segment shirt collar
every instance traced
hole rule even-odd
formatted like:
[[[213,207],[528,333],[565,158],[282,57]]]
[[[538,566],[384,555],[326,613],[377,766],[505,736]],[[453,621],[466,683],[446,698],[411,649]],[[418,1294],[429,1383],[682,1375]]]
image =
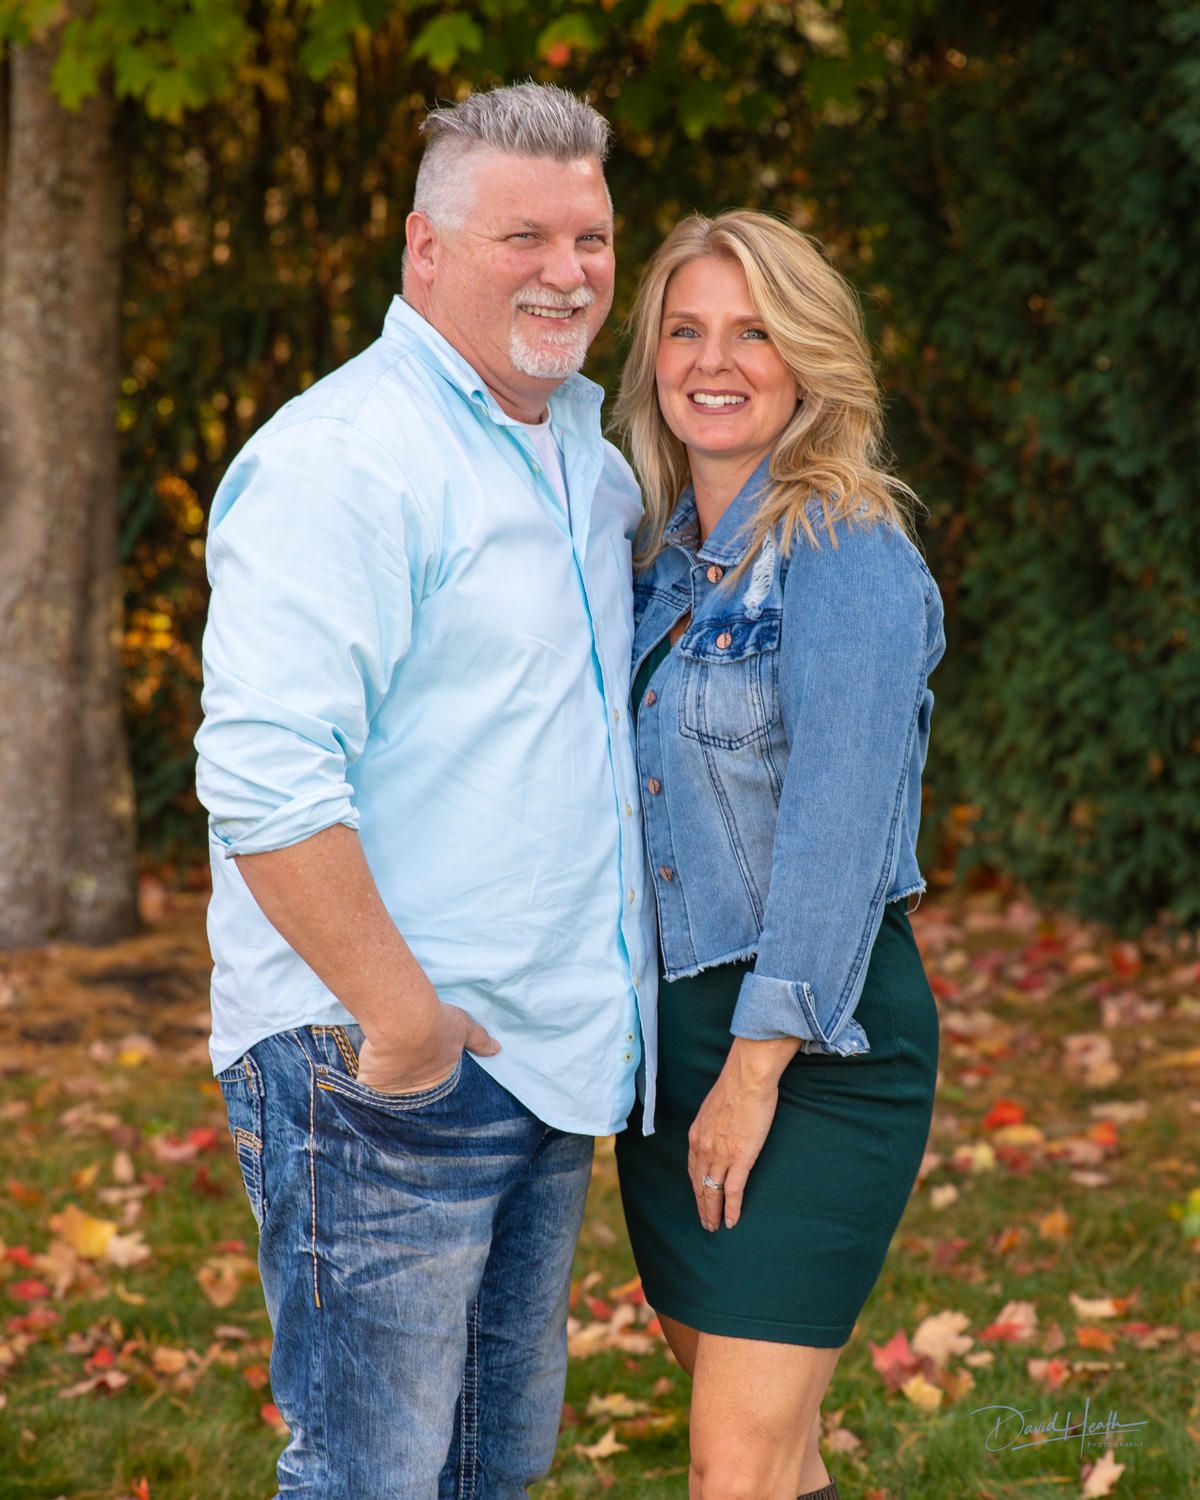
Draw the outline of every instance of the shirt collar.
[[[422,361],[456,389],[470,402],[486,412],[497,425],[511,427],[523,425],[503,411],[479,374],[436,328],[400,296],[394,296],[386,317],[382,336],[409,346]],[[604,398],[603,388],[581,375],[575,374],[568,377],[548,400],[552,420],[562,425],[573,426],[572,417],[585,420],[596,413]]]
[[[771,454],[766,454],[724,513],[697,554],[698,558],[728,567],[735,565],[745,557],[752,539],[750,524],[770,480]],[[664,536],[667,545],[683,545],[694,551],[698,534],[698,520],[693,487],[689,484],[680,496]]]

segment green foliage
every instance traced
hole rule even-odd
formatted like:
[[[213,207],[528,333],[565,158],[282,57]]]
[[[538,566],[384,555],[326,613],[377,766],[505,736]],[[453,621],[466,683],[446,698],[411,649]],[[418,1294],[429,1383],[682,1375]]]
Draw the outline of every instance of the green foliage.
[[[199,629],[205,597],[201,536],[179,518],[202,513],[232,452],[281,402],[372,339],[400,276],[404,216],[419,154],[418,123],[432,100],[530,75],[588,93],[615,123],[617,143],[608,173],[620,221],[619,317],[640,264],[683,212],[741,203],[786,213],[819,235],[864,294],[880,349],[897,463],[931,507],[924,539],[947,601],[951,650],[935,681],[939,702],[929,782],[931,841],[1026,880],[1039,895],[1130,926],[1166,906],[1190,922],[1200,919],[1197,586],[1197,325],[1200,261],[1189,248],[1200,202],[1200,14],[1185,0],[1157,0],[1097,19],[1085,0],[1036,7],[948,0],[857,0],[792,7],[724,0],[557,0],[538,8],[516,1],[174,0],[105,0],[65,31],[58,84],[74,101],[111,65],[117,89],[155,117],[127,131],[131,168],[124,397],[125,542],[133,610],[168,621],[177,650],[130,652],[131,713],[147,844],[176,852],[202,828],[190,789]],[[43,0],[0,0],[0,40],[52,25],[59,9]],[[613,332],[598,342],[589,371],[611,388],[620,371]]]
[[[1110,12],[1100,28],[1090,5],[1070,0],[1034,14],[986,7],[967,20],[958,5],[941,5],[915,32],[908,57],[856,129],[826,129],[814,143],[813,173],[831,217],[845,225],[874,298],[895,401],[892,418],[904,468],[931,506],[930,555],[952,606],[952,649],[936,684],[941,690],[931,783],[973,809],[971,860],[998,864],[1049,897],[1127,928],[1167,906],[1189,923],[1200,918],[1195,852],[1200,842],[1200,515],[1193,500],[1200,444],[1195,326],[1200,313],[1200,264],[1189,241],[1200,201],[1200,76],[1195,8],[1169,1]]]

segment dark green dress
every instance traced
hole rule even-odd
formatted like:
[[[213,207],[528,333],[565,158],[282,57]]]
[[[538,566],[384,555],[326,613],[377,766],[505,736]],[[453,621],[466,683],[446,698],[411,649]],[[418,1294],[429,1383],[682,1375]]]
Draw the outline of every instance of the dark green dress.
[[[869,1038],[870,1052],[850,1058],[800,1053],[782,1074],[776,1119],[747,1185],[742,1216],[736,1228],[709,1233],[700,1225],[687,1168],[688,1130],[722,1067],[732,1040],[729,1028],[741,981],[753,962],[725,964],[675,982],[660,981],[658,1097],[655,1134],[644,1138],[639,1107],[616,1142],[621,1189],[632,1246],[648,1300],[657,1312],[707,1333],[831,1348],[845,1344],[878,1275],[916,1178],[928,1136],[937,1067],[938,1035],[935,1005],[905,912],[904,901],[887,906],[855,1015]],[[636,706],[670,648],[665,640],[643,666],[631,699]]]

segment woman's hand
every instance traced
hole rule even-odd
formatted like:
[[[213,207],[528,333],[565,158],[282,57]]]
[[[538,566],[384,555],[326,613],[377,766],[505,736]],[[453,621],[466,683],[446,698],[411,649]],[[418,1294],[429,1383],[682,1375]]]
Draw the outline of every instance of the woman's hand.
[[[689,1131],[689,1173],[703,1227],[714,1232],[723,1221],[726,1228],[733,1228],[740,1218],[745,1184],[770,1130],[777,1106],[779,1078],[800,1047],[800,1040],[762,1041],[735,1038],[720,1076],[706,1098]]]

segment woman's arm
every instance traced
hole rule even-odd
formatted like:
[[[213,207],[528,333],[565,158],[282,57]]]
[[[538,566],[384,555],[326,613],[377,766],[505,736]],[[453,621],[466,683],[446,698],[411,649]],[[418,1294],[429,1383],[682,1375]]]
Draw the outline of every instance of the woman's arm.
[[[731,1027],[735,1037],[724,1069],[691,1128],[690,1169],[701,1218],[709,1228],[738,1222],[745,1183],[773,1121],[779,1077],[803,1044],[844,1054],[867,1051],[866,1037],[853,1018],[896,864],[899,831],[920,714],[928,711],[927,675],[942,650],[939,613],[931,607],[932,582],[906,544],[882,525],[840,531],[837,549],[826,537],[818,550],[798,542],[786,580],[779,674],[782,716],[791,751],[777,815],[770,884],[755,969],[745,977]],[[725,1183],[724,1197],[703,1187],[703,1176]]]

